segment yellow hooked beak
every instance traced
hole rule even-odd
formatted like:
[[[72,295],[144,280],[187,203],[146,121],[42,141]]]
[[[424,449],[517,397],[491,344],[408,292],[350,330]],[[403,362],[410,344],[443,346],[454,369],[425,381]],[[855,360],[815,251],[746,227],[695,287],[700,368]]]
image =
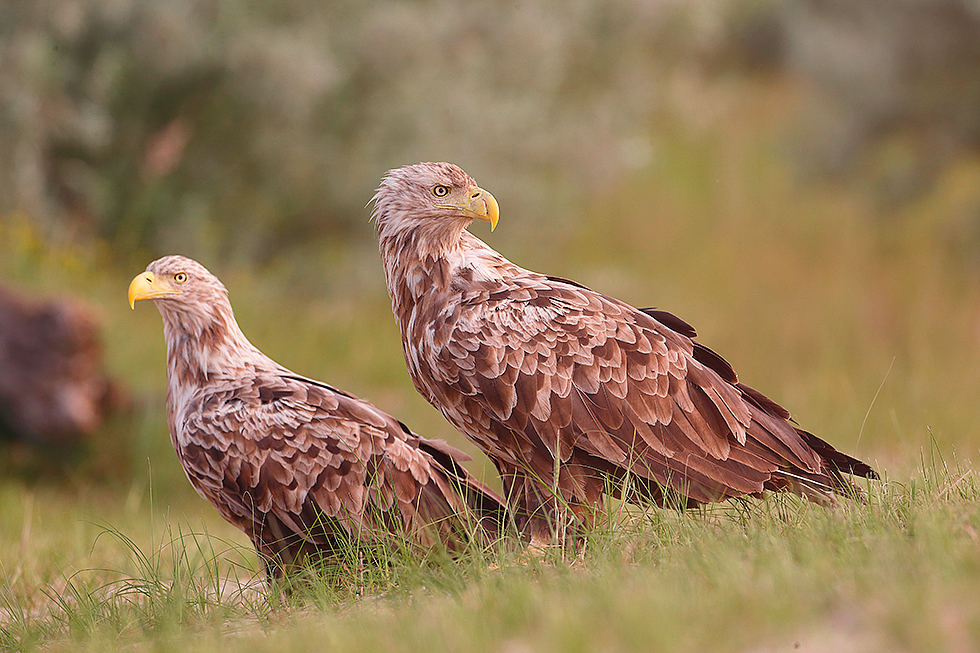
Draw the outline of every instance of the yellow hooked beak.
[[[171,287],[165,281],[157,279],[152,272],[146,271],[136,276],[132,281],[129,287],[128,297],[131,308],[135,308],[135,301],[182,293],[182,292]]]
[[[439,205],[440,208],[450,208],[458,210],[468,217],[490,223],[492,232],[496,227],[499,219],[499,205],[491,193],[477,186],[472,186],[467,190],[463,199]]]

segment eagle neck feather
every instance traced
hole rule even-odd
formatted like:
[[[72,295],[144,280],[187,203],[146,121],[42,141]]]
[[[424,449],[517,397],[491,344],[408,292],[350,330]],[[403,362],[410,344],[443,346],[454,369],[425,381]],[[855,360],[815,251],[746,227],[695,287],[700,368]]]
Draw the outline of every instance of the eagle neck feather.
[[[233,376],[247,366],[249,360],[255,362],[266,357],[250,343],[235,320],[230,304],[226,301],[212,303],[202,310],[184,310],[167,306],[160,306],[164,324],[164,332],[167,345],[168,379],[167,399],[172,417],[178,415],[198,390],[220,377]]]
[[[385,264],[386,281],[395,316],[400,324],[406,324],[412,313],[434,308],[433,304],[445,305],[469,283],[475,280],[490,281],[503,278],[502,268],[510,264],[500,255],[463,228],[451,235],[441,234],[441,239],[420,229],[401,231],[387,238],[382,232],[379,242],[383,260]]]

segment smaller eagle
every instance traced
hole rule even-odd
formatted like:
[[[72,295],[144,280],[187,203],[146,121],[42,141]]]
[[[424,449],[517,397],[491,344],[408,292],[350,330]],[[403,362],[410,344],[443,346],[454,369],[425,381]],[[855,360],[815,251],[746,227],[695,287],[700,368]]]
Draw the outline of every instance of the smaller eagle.
[[[529,539],[547,542],[564,532],[565,525],[592,519],[606,493],[684,506],[773,491],[790,491],[819,502],[832,502],[834,494],[853,495],[857,490],[844,475],[877,478],[874,469],[796,426],[785,409],[740,381],[727,361],[697,341],[694,328],[666,311],[639,309],[568,280],[532,272],[513,264],[466,230],[474,219],[496,226],[500,212],[496,200],[459,167],[448,163],[422,163],[389,171],[374,196],[374,218],[393,311],[400,328],[407,366],[417,390],[495,462],[519,528]]]
[[[469,474],[459,462],[470,457],[445,443],[424,438],[368,402],[282,367],[252,345],[238,326],[224,285],[198,262],[181,256],[167,256],[153,262],[129,284],[129,302],[151,299],[162,314],[167,350],[168,379],[167,410],[171,439],[185,473],[196,491],[216,507],[222,516],[248,536],[264,560],[269,577],[279,577],[306,556],[329,556],[349,542],[408,544],[459,552],[472,543],[490,544],[499,536],[505,517],[502,499]]]

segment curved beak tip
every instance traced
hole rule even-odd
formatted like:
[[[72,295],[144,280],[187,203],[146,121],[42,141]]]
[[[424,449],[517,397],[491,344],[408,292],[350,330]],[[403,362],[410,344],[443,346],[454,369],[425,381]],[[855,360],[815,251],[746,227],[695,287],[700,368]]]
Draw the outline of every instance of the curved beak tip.
[[[486,220],[491,224],[491,231],[495,230],[499,220],[499,206],[493,195],[485,190],[481,189],[481,196],[485,203],[486,209]]]
[[[149,292],[153,290],[154,277],[152,273],[148,272],[139,273],[131,282],[128,291],[128,300],[132,310],[135,308],[135,302],[147,297]]]

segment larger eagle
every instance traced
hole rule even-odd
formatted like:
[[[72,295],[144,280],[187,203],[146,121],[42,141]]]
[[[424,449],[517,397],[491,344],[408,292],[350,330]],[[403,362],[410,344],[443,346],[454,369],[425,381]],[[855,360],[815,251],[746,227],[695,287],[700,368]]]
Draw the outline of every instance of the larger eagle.
[[[263,559],[270,577],[277,577],[307,556],[329,556],[358,541],[397,546],[443,547],[456,553],[471,544],[489,544],[499,536],[505,516],[502,499],[466,472],[459,462],[469,457],[445,443],[420,437],[400,422],[362,399],[285,369],[253,346],[238,326],[224,285],[199,263],[181,256],[167,256],[151,263],[129,286],[129,301],[153,300],[163,318],[168,370],[167,411],[171,438],[185,473],[196,491],[216,507],[222,516],[249,536]]]
[[[419,392],[489,456],[497,468],[519,527],[530,540],[551,541],[568,525],[594,518],[604,493],[684,506],[784,489],[816,501],[831,502],[834,494],[852,495],[857,490],[843,475],[877,478],[873,469],[796,426],[785,409],[755,390],[740,383],[730,364],[698,342],[694,328],[667,312],[637,308],[564,279],[531,272],[513,264],[465,229],[475,219],[497,227],[498,202],[461,169],[449,163],[423,163],[388,171],[375,195],[373,214],[389,292],[411,378]]]

